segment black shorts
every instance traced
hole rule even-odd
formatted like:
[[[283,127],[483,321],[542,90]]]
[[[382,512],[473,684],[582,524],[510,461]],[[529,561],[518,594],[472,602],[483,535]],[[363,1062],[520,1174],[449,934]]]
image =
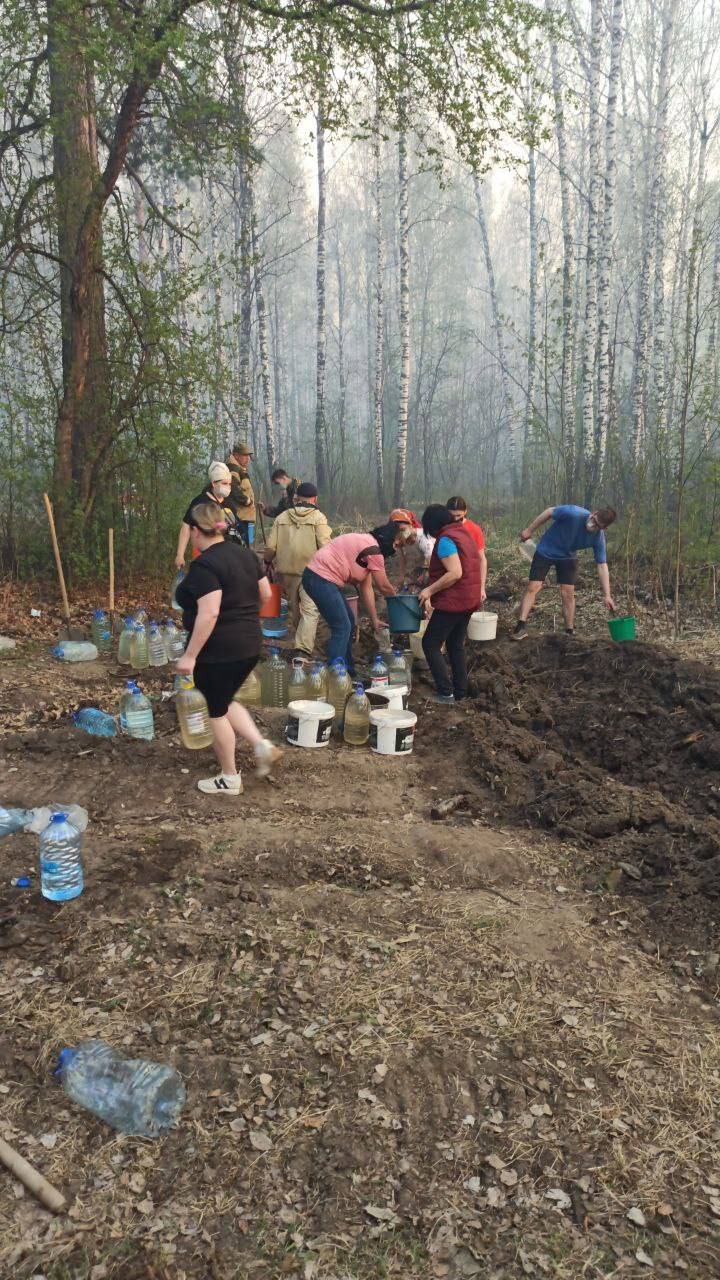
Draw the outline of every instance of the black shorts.
[[[220,718],[226,714],[235,694],[255,667],[260,658],[255,657],[227,662],[196,664],[193,677],[196,688],[202,693],[206,700],[210,718]]]
[[[579,564],[578,559],[551,560],[535,551],[531,565],[528,580],[544,582],[551,568],[555,567],[557,583],[561,585],[574,585],[577,579]]]

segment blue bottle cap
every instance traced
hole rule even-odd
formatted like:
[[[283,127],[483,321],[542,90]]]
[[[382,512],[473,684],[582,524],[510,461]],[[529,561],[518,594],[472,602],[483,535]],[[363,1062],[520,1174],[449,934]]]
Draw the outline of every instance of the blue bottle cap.
[[[77,1051],[72,1048],[65,1048],[60,1051],[57,1066],[54,1071],[55,1076],[61,1077],[64,1070],[70,1065]]]
[[[126,688],[128,692],[135,693],[139,693],[140,691],[139,687],[134,680],[128,680],[126,683]]]
[[[57,812],[52,814],[51,819],[51,823],[59,823],[67,821],[68,817],[66,813],[61,812]]]
[[[103,609],[99,608],[94,610],[93,616],[95,619],[99,619],[103,617],[104,613]]]

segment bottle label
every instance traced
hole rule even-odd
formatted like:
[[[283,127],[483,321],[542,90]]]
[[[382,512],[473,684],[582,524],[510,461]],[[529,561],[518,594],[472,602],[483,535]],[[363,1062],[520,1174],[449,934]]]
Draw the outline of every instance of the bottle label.
[[[371,688],[381,688],[388,687],[389,683],[389,678],[387,674],[374,676],[371,671]]]
[[[152,734],[153,726],[152,716],[145,710],[139,711],[128,711],[125,716],[127,733],[131,736],[144,735],[149,732]]]
[[[188,734],[192,736],[199,735],[205,735],[208,731],[208,727],[204,711],[192,712],[186,716],[186,727]]]

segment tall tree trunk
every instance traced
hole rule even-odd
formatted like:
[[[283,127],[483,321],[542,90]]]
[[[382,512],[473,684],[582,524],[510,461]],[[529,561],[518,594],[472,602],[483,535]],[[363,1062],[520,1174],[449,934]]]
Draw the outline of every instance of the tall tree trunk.
[[[601,233],[598,272],[598,404],[594,475],[596,484],[602,484],[606,459],[610,405],[610,308],[616,180],[616,140],[617,102],[623,34],[622,24],[623,0],[614,0],[612,12],[610,64],[606,116],[605,149],[604,203]]]
[[[650,322],[650,281],[657,226],[657,211],[665,162],[667,113],[669,94],[668,90],[671,55],[671,38],[673,25],[675,0],[665,0],[663,10],[653,151],[649,179],[650,189],[644,218],[641,257],[641,267],[638,291],[637,321],[633,367],[632,392],[632,422],[634,457],[639,464],[644,451],[646,436],[646,406],[648,353]]]
[[[217,198],[212,176],[209,177],[207,191],[207,216],[209,225],[211,282],[210,287],[210,297],[212,320],[212,338],[214,358],[214,376],[212,414],[215,445],[219,448],[225,441],[223,394],[224,368],[224,353],[222,323],[222,299],[221,282],[217,250]]]
[[[398,136],[398,170],[399,206],[398,217],[400,262],[399,269],[400,367],[396,469],[394,488],[394,504],[398,506],[402,505],[407,465],[409,393],[410,383],[410,265],[409,242],[409,179],[404,98],[400,110],[400,130]]]
[[[516,429],[514,407],[510,391],[502,321],[499,306],[497,288],[479,177],[473,172],[473,180],[476,205],[476,216],[480,231],[489,289],[493,330],[499,367],[502,403],[502,417],[499,434],[500,438],[507,437],[509,462],[514,490],[517,464]]]
[[[524,438],[523,477],[527,474],[527,468],[534,435],[536,382],[537,378],[537,303],[538,279],[537,180],[536,147],[533,140],[529,146],[528,167],[529,233],[529,294],[528,317],[527,358],[527,395]]]
[[[563,248],[562,289],[562,355],[560,397],[560,438],[561,452],[565,460],[565,497],[570,498],[574,468],[575,432],[574,391],[574,354],[575,348],[573,294],[574,253],[572,223],[572,199],[570,185],[570,175],[563,99],[560,77],[557,42],[553,41],[550,48],[560,189]],[[547,9],[552,9],[551,0],[547,0]]]
[[[283,348],[277,281],[276,273],[273,280],[273,317],[272,332],[274,387],[274,409],[278,452],[282,457],[286,453],[288,446],[285,440],[285,423],[283,385],[283,365],[281,353]]]
[[[328,480],[327,460],[328,456],[326,415],[325,408],[327,341],[326,296],[326,179],[325,156],[325,111],[324,98],[321,92],[318,103],[316,145],[318,197],[317,224],[316,288],[317,317],[316,322],[316,400],[315,423],[315,454],[317,481],[320,492],[327,492]]]
[[[588,207],[585,294],[585,312],[582,342],[582,433],[586,491],[591,491],[595,452],[595,377],[598,323],[597,290],[597,255],[603,184],[600,163],[600,79],[603,18],[601,0],[591,0],[590,62],[588,87],[589,109],[588,136]]]
[[[97,469],[110,429],[110,384],[103,288],[102,204],[94,208],[100,183],[97,141],[94,75],[86,56],[85,20],[79,9],[60,0],[47,0],[48,52],[58,257],[63,261],[60,270],[60,299],[62,344],[63,396],[56,425],[54,484],[62,509],[69,501],[73,487],[84,514],[88,516],[95,502]]]
[[[385,510],[385,492],[383,438],[383,399],[385,375],[384,364],[385,318],[385,243],[383,223],[381,165],[381,128],[380,101],[377,97],[375,127],[372,144],[373,166],[373,207],[375,246],[375,314],[374,347],[373,412],[373,432],[377,497],[379,510]]]
[[[337,347],[338,369],[338,394],[337,428],[339,448],[339,463],[336,487],[343,491],[344,485],[346,461],[346,439],[347,369],[345,343],[346,286],[341,254],[340,240],[337,234],[335,240],[335,257],[337,296]]]
[[[252,392],[251,357],[253,284],[252,265],[252,178],[249,161],[242,155],[239,160],[240,224],[239,260],[240,322],[238,361],[238,390],[240,434],[249,435],[252,418]]]
[[[263,255],[258,242],[254,201],[254,193],[251,194],[252,203],[250,213],[251,237],[254,273],[254,285],[258,331],[258,343],[267,457],[270,475],[277,465],[277,447],[273,409],[272,382],[270,367],[268,324],[263,278]]]

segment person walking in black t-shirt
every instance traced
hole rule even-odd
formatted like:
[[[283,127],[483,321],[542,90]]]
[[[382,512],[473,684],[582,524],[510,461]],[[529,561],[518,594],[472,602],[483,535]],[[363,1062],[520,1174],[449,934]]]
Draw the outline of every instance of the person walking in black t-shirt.
[[[202,502],[189,512],[190,542],[198,555],[175,594],[183,610],[183,625],[190,635],[186,650],[176,667],[178,674],[193,676],[195,685],[207,701],[214,749],[220,766],[219,775],[198,781],[198,789],[207,794],[239,795],[243,790],[241,776],[236,767],[236,739],[238,735],[253,747],[259,777],[267,777],[283,752],[262,736],[246,708],[232,699],[258,662],[261,646],[259,604],[272,594],[264,569],[252,551],[228,540],[226,520],[213,502]]]

